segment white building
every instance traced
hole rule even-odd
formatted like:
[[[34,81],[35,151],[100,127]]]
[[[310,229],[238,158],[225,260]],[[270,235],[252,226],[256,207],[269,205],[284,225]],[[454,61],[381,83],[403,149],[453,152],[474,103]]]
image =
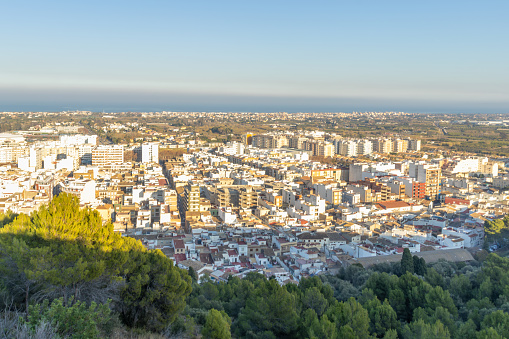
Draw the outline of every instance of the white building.
[[[149,144],[145,144],[141,145],[141,158],[139,158],[142,163],[159,163],[159,156],[158,152],[159,148],[159,144],[155,143],[151,143]]]
[[[60,139],[60,144],[63,146],[71,146],[86,145],[84,144],[91,145],[97,145],[97,135],[61,135],[59,139]]]
[[[69,179],[69,180],[59,183],[58,187],[58,191],[75,195],[80,199],[80,203],[83,204],[91,203],[95,202],[95,195],[96,183],[94,180],[82,179]]]

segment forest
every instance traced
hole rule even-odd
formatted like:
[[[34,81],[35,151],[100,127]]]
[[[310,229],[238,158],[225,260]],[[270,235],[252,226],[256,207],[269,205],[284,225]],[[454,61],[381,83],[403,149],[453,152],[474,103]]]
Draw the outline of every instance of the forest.
[[[61,194],[48,205],[29,215],[8,213],[0,215],[0,301],[2,305],[0,316],[0,338],[311,338],[509,338],[509,259],[492,254],[479,256],[476,261],[455,263],[447,262],[426,263],[406,250],[401,261],[393,264],[380,264],[367,269],[354,265],[342,268],[337,275],[322,275],[303,279],[297,284],[280,285],[275,279],[267,279],[259,273],[248,273],[243,279],[233,276],[224,282],[216,282],[206,277],[198,281],[197,272],[181,270],[158,250],[147,250],[136,240],[114,233],[111,224],[103,225],[97,212],[80,208],[76,197]]]

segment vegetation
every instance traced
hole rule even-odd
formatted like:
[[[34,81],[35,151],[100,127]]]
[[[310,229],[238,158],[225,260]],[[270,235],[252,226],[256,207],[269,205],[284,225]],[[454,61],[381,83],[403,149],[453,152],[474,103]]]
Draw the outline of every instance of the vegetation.
[[[103,225],[97,212],[80,208],[76,198],[62,194],[30,216],[9,214],[0,216],[0,298],[6,309],[0,313],[0,337],[52,338],[57,337],[86,338],[106,337],[135,330],[176,337],[238,338],[509,338],[509,259],[490,254],[481,260],[468,263],[439,262],[428,264],[405,249],[401,262],[376,265],[368,269],[355,265],[344,267],[338,274],[318,276],[302,279],[299,284],[280,285],[275,279],[268,279],[257,273],[248,273],[244,279],[232,276],[225,282],[216,282],[204,277],[198,284],[196,271],[186,272],[177,268],[159,251],[147,251],[138,241],[115,234],[110,225]]]
[[[498,244],[502,246],[507,244],[505,243],[509,237],[509,216],[506,216],[502,219],[497,219],[490,221],[486,221],[484,225],[485,232],[486,238],[485,245],[486,249],[491,244]]]
[[[23,311],[27,320],[32,321],[44,300],[52,302],[50,310],[54,307],[60,310],[56,313],[44,313],[39,319],[54,318],[59,311],[64,317],[84,318],[75,314],[73,307],[83,314],[86,304],[90,307],[87,312],[95,312],[96,308],[101,310],[101,320],[109,321],[102,308],[105,304],[128,327],[141,328],[151,331],[162,331],[172,323],[185,306],[185,298],[191,291],[191,279],[186,272],[174,267],[172,262],[158,250],[147,251],[140,243],[131,238],[125,238],[113,232],[112,224],[103,225],[98,212],[87,209],[80,209],[77,197],[61,194],[50,203],[31,215],[19,215],[0,229],[0,297],[9,308]],[[96,330],[102,333],[102,324],[90,314],[90,321],[96,325]],[[59,335],[73,335],[70,330],[57,327]],[[73,332],[84,334],[80,326],[72,326]]]
[[[268,280],[256,273],[250,273],[243,279],[230,277],[227,282],[216,283],[205,278],[200,285],[195,283],[184,314],[194,317],[198,325],[205,325],[209,310],[224,311],[232,320],[232,337],[263,338],[425,338],[471,338],[506,337],[509,326],[509,272],[509,259],[490,254],[484,262],[462,263],[440,262],[428,265],[421,259],[405,251],[402,261],[395,264],[383,264],[367,269],[354,265],[343,269],[338,274],[302,279],[298,286],[291,284],[281,287],[275,279]]]

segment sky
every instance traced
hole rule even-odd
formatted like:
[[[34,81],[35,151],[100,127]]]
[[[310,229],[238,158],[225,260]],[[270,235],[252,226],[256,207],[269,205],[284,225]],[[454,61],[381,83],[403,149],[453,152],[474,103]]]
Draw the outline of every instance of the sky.
[[[248,111],[325,112],[384,111],[474,113],[509,113],[509,1],[282,1],[112,1],[29,1],[17,0],[0,3],[0,111],[54,110],[133,111]]]

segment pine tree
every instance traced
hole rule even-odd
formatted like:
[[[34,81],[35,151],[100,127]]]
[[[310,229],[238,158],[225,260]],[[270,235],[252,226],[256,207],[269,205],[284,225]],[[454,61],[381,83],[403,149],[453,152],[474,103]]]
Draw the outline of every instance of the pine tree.
[[[405,248],[403,252],[402,258],[401,261],[401,269],[403,275],[407,272],[414,273],[414,261],[409,249]]]
[[[188,272],[188,273],[191,278],[193,282],[197,282],[198,280],[198,276],[194,268],[190,266]]]
[[[206,317],[206,321],[204,326],[202,330],[202,333],[205,338],[216,339],[231,339],[230,326],[230,319],[225,312],[221,312],[215,309],[211,309],[208,313]]]

